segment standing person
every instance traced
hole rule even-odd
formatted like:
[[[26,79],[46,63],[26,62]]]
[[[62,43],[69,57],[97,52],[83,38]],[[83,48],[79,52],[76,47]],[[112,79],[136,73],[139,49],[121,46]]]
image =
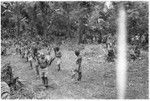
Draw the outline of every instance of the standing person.
[[[57,49],[53,48],[49,51],[50,56],[50,60],[49,65],[51,65],[51,64],[55,59],[55,52],[56,54],[55,50]]]
[[[136,58],[139,58],[140,60],[140,51],[139,46],[136,46],[134,50],[134,51]]]
[[[58,66],[58,70],[59,72],[61,70],[61,66],[60,68],[62,54],[60,51],[60,48],[58,47],[56,47],[54,51],[55,51],[56,64]]]
[[[112,46],[114,42],[113,36],[111,35],[110,35],[107,37],[106,44],[107,49],[109,46],[109,45]]]
[[[81,62],[82,64],[82,56],[80,55],[80,51],[75,51],[75,54],[77,57],[76,63],[77,67],[74,71],[75,72],[72,77],[73,79],[75,75],[78,74],[78,76],[77,80],[80,81],[81,81],[82,75]]]
[[[49,65],[51,65],[51,60],[55,57],[53,56],[52,58],[52,50],[49,46],[47,49],[47,55],[46,53],[45,57],[47,60]]]
[[[7,48],[5,46],[2,50],[1,55],[4,55],[5,56],[7,52]]]
[[[26,60],[26,62],[28,62],[28,58],[29,52],[28,46],[25,46],[24,51],[24,57]]]
[[[32,65],[33,58],[32,51],[31,53],[31,48],[30,48],[28,56],[28,60],[30,64],[31,69],[33,69],[33,63]]]
[[[19,49],[21,50],[20,47],[22,47],[18,44],[15,44],[16,50],[16,54],[18,54],[19,52],[20,56],[21,54],[20,55]]]
[[[34,43],[32,48],[33,54],[34,61],[35,60],[37,60],[38,54],[38,43],[35,45]]]
[[[108,49],[107,47],[108,51],[107,58],[108,62],[113,62],[115,57],[115,53],[114,52],[112,43],[110,44],[108,44]]]
[[[141,43],[142,49],[144,45],[145,47],[146,43],[146,36],[143,34],[141,37]]]
[[[140,54],[140,48],[139,50],[138,46],[135,46],[135,47],[131,49],[130,57],[132,61],[132,62],[136,60],[137,58],[141,59]]]
[[[40,75],[40,76],[45,87],[47,88],[48,86],[48,76],[47,78],[48,72],[48,63],[46,59],[45,58],[44,54],[42,54],[38,60],[38,65],[40,68],[39,67]]]
[[[136,58],[136,54],[135,56],[134,48],[132,48],[130,52],[130,56],[132,63]]]

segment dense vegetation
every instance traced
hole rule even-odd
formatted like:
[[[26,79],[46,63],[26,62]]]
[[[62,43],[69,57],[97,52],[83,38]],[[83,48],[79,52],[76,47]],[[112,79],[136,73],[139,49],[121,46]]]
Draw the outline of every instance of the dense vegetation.
[[[117,31],[117,25],[116,21],[117,17],[117,13],[120,2],[111,2],[110,5],[105,5],[109,3],[105,2],[54,2],[50,1],[52,2],[2,2],[1,5],[1,22],[2,26],[1,27],[1,31],[2,39],[13,38],[19,38],[37,40],[43,40],[46,42],[52,42],[60,40],[66,40],[66,39],[70,40],[75,39],[76,42],[81,43],[91,43],[95,42],[100,43],[107,41],[105,40],[108,35],[116,35]],[[124,2],[127,14],[127,18],[128,40],[130,44],[132,42],[131,38],[132,38],[136,35],[140,36],[140,40],[144,40],[144,44],[148,43],[148,3],[146,2]]]
[[[77,2],[54,2],[1,2],[1,44],[2,48],[1,57],[2,73],[1,79],[9,85],[10,89],[7,89],[9,95],[11,99],[59,99],[63,98],[86,99],[117,99],[116,72],[116,56],[117,50],[115,45],[111,48],[108,47],[108,43],[115,43],[117,38],[117,26],[118,10],[121,2]],[[148,50],[147,52],[148,46],[148,2],[123,2],[127,15],[127,22],[128,44],[129,45],[127,58],[128,58],[127,82],[126,97],[128,99],[148,99]],[[49,89],[47,89],[42,85],[41,79],[37,79],[36,69],[37,61],[32,59],[33,66],[32,70],[29,61],[27,63],[28,58],[32,54],[35,47],[35,41],[37,44],[38,52],[47,55],[46,52],[55,47],[55,44],[62,44],[60,47],[62,54],[62,60],[61,67],[62,71],[56,71],[57,65],[55,60],[48,68]],[[81,81],[76,83],[76,81],[71,78],[73,71],[76,67],[76,57],[74,53],[77,49],[81,50],[81,56],[83,57],[82,68],[83,77]],[[133,49],[134,45],[141,47]],[[110,62],[111,57],[114,61]],[[142,51],[140,48],[146,49]],[[27,58],[24,57],[28,54]],[[100,43],[107,43],[105,44]],[[44,47],[49,46],[51,47]]]

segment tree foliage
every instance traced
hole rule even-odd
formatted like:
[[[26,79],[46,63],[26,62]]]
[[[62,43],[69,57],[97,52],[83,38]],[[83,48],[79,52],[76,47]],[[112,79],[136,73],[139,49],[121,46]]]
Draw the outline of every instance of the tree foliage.
[[[2,2],[1,5],[1,10],[2,38],[18,38],[32,36],[30,37],[35,38],[38,36],[45,40],[54,41],[55,37],[60,38],[67,38],[71,39],[74,38],[78,39],[79,44],[80,43],[86,43],[88,39],[92,41],[93,42],[95,38],[98,43],[101,43],[105,37],[105,36],[110,35],[116,35],[117,29],[117,25],[116,21],[117,17],[118,9],[119,2],[112,2],[108,4],[107,2],[95,2],[91,1],[91,2],[82,1],[76,2],[77,1],[67,2],[43,2],[37,1],[39,2]],[[141,37],[143,36],[141,35],[148,36],[148,3],[146,2],[124,2],[127,14],[127,27],[128,31],[129,41],[130,42],[131,37],[134,37],[134,35],[138,35]]]

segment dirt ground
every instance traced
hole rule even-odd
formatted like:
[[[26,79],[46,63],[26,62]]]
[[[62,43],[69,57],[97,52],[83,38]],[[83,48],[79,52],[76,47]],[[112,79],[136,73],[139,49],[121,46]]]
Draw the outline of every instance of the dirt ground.
[[[105,50],[102,45],[85,45],[84,49],[82,51],[83,60],[82,67],[83,77],[81,81],[82,82],[77,82],[71,78],[72,74],[72,70],[74,70],[75,66],[75,60],[76,58],[73,51],[71,49],[67,48],[63,45],[61,49],[62,53],[62,60],[61,69],[62,69],[59,73],[56,66],[55,61],[52,64],[48,69],[49,88],[47,90],[42,84],[41,79],[37,77],[35,70],[36,69],[30,69],[29,63],[26,63],[19,55],[15,55],[11,52],[15,50],[13,50],[13,48],[7,53],[11,53],[12,54],[4,57],[1,57],[1,66],[2,66],[9,61],[10,61],[12,66],[13,66],[13,71],[15,75],[16,76],[20,77],[20,80],[26,85],[28,89],[25,96],[19,97],[22,99],[30,99],[28,98],[35,99],[113,99],[117,98],[116,79],[115,62],[111,63],[106,62],[105,59]],[[141,60],[137,60],[133,62],[129,62],[128,65],[128,76],[127,89],[126,98],[129,99],[144,99],[148,98],[148,52],[142,52],[142,56]],[[13,95],[12,94],[11,98],[14,99],[20,94],[17,93]],[[30,93],[30,97],[27,97],[29,94],[26,94]]]

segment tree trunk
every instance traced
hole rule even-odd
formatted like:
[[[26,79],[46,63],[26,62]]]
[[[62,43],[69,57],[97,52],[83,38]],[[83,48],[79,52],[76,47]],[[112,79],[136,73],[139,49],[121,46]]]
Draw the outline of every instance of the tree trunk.
[[[35,3],[35,6],[34,6],[32,14],[33,14],[33,22],[34,20],[33,25],[35,25],[30,27],[35,27],[36,31],[35,29],[35,35],[38,35],[38,31],[37,20],[37,15],[36,8],[37,10],[37,5]]]
[[[43,22],[42,26],[43,30],[42,34],[44,35],[44,39],[48,38],[47,37],[47,31],[48,33],[47,28],[47,17],[46,19],[47,14],[47,10],[46,5],[48,5],[44,2],[40,2],[40,8],[42,12],[42,18]]]
[[[20,41],[18,40],[19,39],[20,33],[20,18],[19,20],[20,11],[19,4],[17,4],[17,10],[18,8],[17,15],[17,32],[16,36],[17,40],[19,41],[16,42]]]
[[[19,17],[17,15],[17,37],[19,37],[20,33],[20,26]]]
[[[45,16],[47,15],[43,14],[43,22],[44,20],[43,28],[43,32],[45,40],[47,37],[47,32],[48,34],[47,27],[47,23],[46,22],[47,20]]]
[[[69,24],[70,21],[69,12],[67,12],[67,19],[68,17],[67,24],[67,34],[71,39],[72,37],[72,36],[70,32],[70,22]]]
[[[79,39],[78,44],[79,44],[83,43],[82,39],[83,37],[84,32],[85,34],[85,28],[84,23],[82,18],[80,19],[79,32]]]

